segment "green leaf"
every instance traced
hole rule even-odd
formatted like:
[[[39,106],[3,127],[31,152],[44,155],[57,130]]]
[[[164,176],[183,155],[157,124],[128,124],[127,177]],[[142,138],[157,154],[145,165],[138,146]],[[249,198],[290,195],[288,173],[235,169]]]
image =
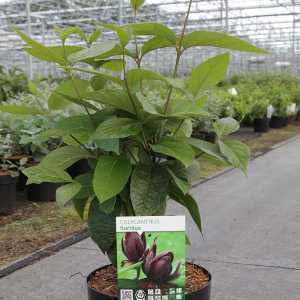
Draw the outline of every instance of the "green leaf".
[[[94,139],[105,139],[124,138],[129,136],[136,135],[141,131],[141,124],[137,121],[132,119],[126,118],[120,118],[114,117],[107,120],[100,124],[93,136]]]
[[[234,50],[259,53],[263,54],[267,54],[267,51],[256,47],[247,42],[235,37],[220,32],[206,31],[195,31],[184,36],[183,42],[183,46],[185,49],[196,46],[207,46],[223,48]]]
[[[191,145],[198,150],[199,150],[205,153],[210,156],[211,156],[224,163],[227,164],[227,160],[226,159],[221,152],[218,146],[218,145],[202,140],[193,138],[189,138],[188,141],[190,145]]]
[[[52,183],[71,182],[72,182],[72,178],[71,177],[68,173],[63,170],[56,168],[48,168],[42,164],[38,164],[40,165],[30,167],[22,171],[28,178],[27,185],[32,184],[40,184],[44,182]]]
[[[114,197],[110,199],[109,199],[102,203],[100,201],[99,207],[104,213],[109,214],[113,212],[116,204],[117,198],[118,197]]]
[[[239,122],[238,123],[235,119],[228,117],[227,118],[223,118],[218,120],[213,124],[214,130],[218,137],[220,138],[228,135],[239,130],[240,127]]]
[[[74,182],[64,185],[60,187],[56,190],[56,201],[60,207],[64,207],[67,203],[73,199],[80,190],[81,189],[81,185],[78,182],[74,181]]]
[[[153,37],[153,38],[145,42],[142,47],[141,52],[142,56],[143,56],[152,51],[158,49],[169,47],[175,47],[176,45],[177,44],[167,39],[160,37]]]
[[[120,156],[114,154],[110,156],[106,155],[99,158],[95,171],[93,181],[94,190],[97,197],[101,203],[102,203],[115,196],[122,191],[128,180],[131,173],[132,167],[130,162],[124,155]]]
[[[112,60],[108,60],[104,62],[101,66],[102,68],[110,70],[114,72],[118,72],[122,71],[124,67],[123,60],[119,59],[114,59]]]
[[[160,153],[177,159],[182,162],[185,166],[189,166],[192,162],[195,154],[191,146],[187,143],[185,139],[170,137],[163,137],[160,141],[160,142],[156,144],[151,146],[154,152]]]
[[[87,150],[74,146],[65,146],[60,148],[59,148],[51,152],[42,160],[41,164],[46,167],[50,169],[66,169],[78,161],[82,159],[86,159],[92,156],[91,155]]]
[[[3,112],[19,115],[44,115],[48,113],[46,112],[44,112],[39,109],[35,108],[35,107],[23,105],[15,104],[0,104],[0,111]]]
[[[80,28],[76,26],[73,27],[63,28],[55,27],[57,28],[55,28],[59,35],[62,41],[64,45],[66,41],[71,35],[76,35],[80,37],[83,41],[87,42],[87,38],[83,30]]]
[[[145,80],[152,80],[156,81],[157,80],[162,81],[171,86],[177,89],[181,89],[182,90],[184,88],[180,81],[168,78],[161,75],[160,74],[150,70],[142,69],[132,69],[127,72],[126,77],[129,85],[133,88],[137,87],[140,81]]]
[[[89,36],[88,40],[89,44],[92,44],[97,41],[100,37],[102,33],[103,32],[99,29],[101,28],[98,28]]]
[[[97,199],[94,199],[91,203],[89,211],[88,222],[89,230],[91,237],[94,241],[99,247],[103,253],[107,253],[113,245],[115,241],[115,233],[116,225],[115,218],[119,213],[118,209],[115,209],[113,213],[109,214],[105,214],[100,208],[100,205]]]
[[[118,156],[120,153],[120,146],[119,139],[100,139],[102,140],[95,139],[95,141],[94,141],[97,146],[98,147],[103,150],[107,152],[113,152],[117,154]]]
[[[156,164],[152,165],[146,165],[140,164],[135,167],[131,178],[130,191],[131,199],[134,211],[135,211],[136,215],[158,215],[163,214],[166,206],[166,200],[168,188],[168,184],[169,180],[167,175],[165,169],[160,166]]]
[[[67,106],[70,105],[70,101],[68,100],[66,96],[68,96],[74,98],[83,97],[90,85],[89,81],[77,78],[72,79],[74,80],[70,80],[64,81],[55,89],[51,95],[48,100],[48,106],[53,110],[58,110],[63,109]]]
[[[107,52],[112,50],[115,47],[116,43],[111,41],[107,41],[109,42],[103,42],[100,44],[95,44],[90,47],[91,48],[86,48],[82,50],[72,54],[68,56],[69,61],[74,64],[85,60],[94,58],[99,56]]]
[[[241,169],[245,174],[247,171],[248,165],[250,158],[250,151],[248,146],[247,145],[236,140],[228,140],[224,141],[219,141],[219,146],[222,153],[227,159],[230,164],[234,167]]]
[[[26,53],[27,52],[38,59],[50,62],[54,62],[59,64],[61,65],[65,65],[66,63],[65,59],[59,55],[54,51],[52,49],[45,46],[35,41],[29,37],[29,36],[22,32],[18,30],[16,30],[16,32],[26,44],[27,46],[25,49]]]
[[[188,90],[195,96],[200,92],[198,91],[204,91],[214,86],[226,77],[227,71],[229,65],[230,59],[230,54],[226,53],[211,58],[209,59],[192,70],[192,75],[188,78],[187,83]]]
[[[102,76],[100,76],[96,75],[91,78],[91,84],[92,88],[96,91],[100,90],[104,87],[107,82],[108,81],[106,77]]]
[[[73,205],[76,211],[81,219],[84,220],[85,212],[86,207],[89,200],[89,198],[76,198],[76,197],[72,199]]]
[[[137,10],[144,4],[145,0],[130,0],[131,7],[135,10]]]
[[[162,38],[164,38],[170,41],[176,45],[176,36],[175,32],[171,30],[171,29],[164,25],[159,23],[154,23],[148,22],[150,23],[139,23],[127,24],[122,27],[127,27],[131,28],[134,35],[141,36],[146,35],[150,35]]]
[[[185,194],[189,191],[190,187],[188,181],[182,179],[176,176],[176,174],[169,168],[167,168],[167,170],[171,177],[173,181],[176,185],[182,192],[184,194]]]
[[[103,104],[111,106],[115,108],[123,110],[131,113],[134,114],[135,112],[134,108],[127,93],[126,94],[123,90],[111,89],[103,89],[101,90],[88,93],[85,95],[85,99],[90,100],[92,100]]]
[[[122,46],[124,47],[129,43],[131,36],[130,32],[129,32],[128,28],[119,26],[115,24],[100,23],[103,27],[111,30],[117,33],[118,36]]]
[[[86,173],[75,178],[75,181],[79,183],[81,187],[80,191],[78,192],[72,200],[75,209],[82,220],[83,220],[85,215],[85,211],[88,201],[94,197],[94,192],[92,184],[93,174],[89,173]]]
[[[192,101],[186,100],[182,98],[174,98],[176,99],[171,99],[168,110],[166,114],[166,116],[176,118],[180,118],[205,117],[209,115],[207,111],[204,110],[202,101]]]
[[[81,199],[85,198],[86,199],[94,195],[94,192],[92,184],[93,176],[93,174],[91,173],[88,173],[77,176],[75,179],[75,181],[79,183],[81,187],[80,191],[75,195],[76,200],[77,199]]]
[[[56,123],[54,130],[56,129],[57,134],[59,134],[59,136],[64,136],[76,134],[84,134],[84,133],[89,135],[93,133],[94,131],[94,127],[92,122],[89,116],[85,115],[80,115],[76,116],[72,116],[61,120]]]
[[[179,191],[175,189],[173,189],[170,193],[170,197],[177,202],[183,206],[186,207],[192,217],[200,232],[202,233],[202,223],[198,205],[194,198],[190,195],[188,194],[184,195]]]

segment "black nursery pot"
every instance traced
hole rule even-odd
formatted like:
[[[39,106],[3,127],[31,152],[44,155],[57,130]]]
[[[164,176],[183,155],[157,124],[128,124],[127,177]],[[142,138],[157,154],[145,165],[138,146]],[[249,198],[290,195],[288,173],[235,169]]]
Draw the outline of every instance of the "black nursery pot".
[[[192,137],[207,141],[208,142],[215,143],[216,139],[216,134],[215,132],[201,131],[195,131],[194,133],[193,131]]]
[[[285,117],[276,116],[272,116],[271,120],[270,121],[270,127],[276,129],[285,127],[287,124],[287,118]]]
[[[52,183],[43,183],[39,184],[32,184],[27,187],[27,193],[28,199],[29,201],[38,202],[46,202],[55,201],[56,195],[56,190],[59,186],[58,184]]]
[[[87,159],[84,159],[80,160],[67,169],[67,171],[72,178],[76,178],[78,176],[86,173],[90,171],[91,169],[90,167]]]
[[[13,214],[16,210],[16,189],[17,179],[16,177],[12,177],[9,175],[0,175],[0,215],[8,215]]]
[[[261,118],[257,119],[254,120],[254,131],[257,132],[261,133],[268,132],[269,130],[269,120],[266,116],[265,118]]]
[[[18,178],[17,183],[17,191],[24,191],[26,188],[27,177],[21,172]]]
[[[186,295],[185,299],[188,300],[210,300],[211,286],[211,274],[205,269],[200,266],[195,265],[197,266],[196,267],[200,268],[208,275],[209,279],[209,283],[205,286],[204,287],[197,291]],[[99,270],[107,268],[107,266],[105,266],[101,268],[96,270],[90,274],[87,278],[88,296],[88,300],[118,300],[120,299],[116,297],[112,297],[98,292],[90,287],[89,283],[94,274]]]

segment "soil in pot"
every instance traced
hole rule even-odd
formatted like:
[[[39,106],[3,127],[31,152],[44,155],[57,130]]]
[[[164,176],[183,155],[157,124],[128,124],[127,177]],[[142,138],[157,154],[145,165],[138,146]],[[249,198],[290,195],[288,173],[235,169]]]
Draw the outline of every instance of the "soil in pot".
[[[110,265],[97,270],[91,274],[88,278],[88,284],[89,300],[115,300],[119,299],[118,296],[117,280],[116,275],[116,268]],[[211,276],[206,270],[199,266],[195,265],[191,263],[186,263],[186,289],[187,293],[186,299],[191,300],[209,300],[210,298]],[[165,288],[170,288],[166,286]]]
[[[8,215],[13,214],[16,210],[16,187],[17,179],[16,177],[12,177],[6,172],[4,172],[0,171],[0,215]]]
[[[270,127],[276,129],[285,127],[287,124],[287,118],[285,117],[276,116],[272,116],[271,120],[270,121]]]
[[[59,186],[58,184],[52,183],[42,183],[40,184],[32,184],[27,187],[27,196],[29,201],[38,202],[44,202],[55,201],[56,195],[56,190]]]
[[[266,116],[265,118],[257,119],[254,120],[254,131],[257,132],[264,133],[269,131],[269,120]]]

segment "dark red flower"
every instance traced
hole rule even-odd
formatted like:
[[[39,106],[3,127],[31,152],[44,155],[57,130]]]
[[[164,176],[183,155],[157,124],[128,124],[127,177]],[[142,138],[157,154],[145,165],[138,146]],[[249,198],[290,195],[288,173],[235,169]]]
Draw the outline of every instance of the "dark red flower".
[[[146,248],[146,243],[145,232],[140,235],[136,232],[127,232],[129,233],[125,233],[125,235],[122,240],[122,247],[124,255],[125,255],[130,263],[136,263],[142,260],[143,259]]]
[[[143,269],[149,280],[158,284],[164,283],[170,281],[179,277],[181,275],[179,274],[180,262],[177,266],[176,269],[172,274],[172,264],[174,257],[173,253],[169,252],[163,253],[156,257],[155,256],[156,248],[156,244],[154,251],[148,251],[145,256],[144,259]]]

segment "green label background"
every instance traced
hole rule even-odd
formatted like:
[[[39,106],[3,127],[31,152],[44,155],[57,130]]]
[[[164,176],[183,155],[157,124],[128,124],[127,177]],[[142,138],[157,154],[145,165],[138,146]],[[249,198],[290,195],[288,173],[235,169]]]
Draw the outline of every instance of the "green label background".
[[[146,235],[147,244],[147,248],[151,248],[155,237],[158,237],[156,242],[157,246],[157,256],[162,253],[171,251],[174,255],[173,265],[173,273],[178,263],[181,262],[180,273],[180,277],[171,283],[174,284],[178,287],[185,288],[185,273],[186,251],[186,237],[185,232],[147,232]],[[135,280],[136,276],[136,270],[128,268],[128,266],[122,268],[122,262],[127,259],[123,253],[121,244],[124,233],[117,233],[117,248],[118,270],[118,284],[119,288],[126,289],[139,289],[139,282]],[[140,280],[146,278],[146,277],[141,270]],[[124,271],[124,269],[128,269],[128,271]]]

